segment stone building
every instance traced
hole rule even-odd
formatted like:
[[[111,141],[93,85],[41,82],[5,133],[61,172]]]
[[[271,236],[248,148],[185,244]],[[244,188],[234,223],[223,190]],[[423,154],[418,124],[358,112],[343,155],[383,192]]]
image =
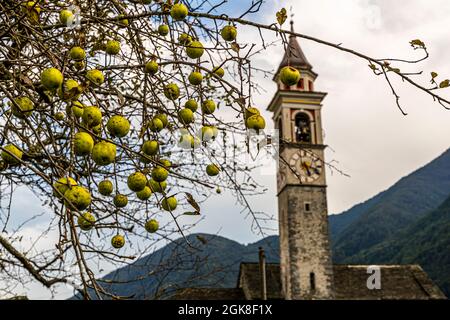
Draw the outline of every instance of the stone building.
[[[332,264],[328,230],[328,218],[324,154],[325,145],[323,139],[321,115],[322,103],[327,94],[315,90],[314,83],[317,76],[302,50],[296,37],[291,35],[287,49],[274,79],[279,87],[267,109],[273,113],[273,120],[280,133],[280,164],[277,176],[280,246],[280,264],[265,264],[264,254],[260,251],[260,263],[241,263],[236,288],[189,288],[178,290],[174,299],[243,299],[247,300],[260,299],[446,299],[445,295],[430,279],[419,265],[386,265],[378,266],[356,265],[336,265]],[[287,87],[279,81],[279,71],[286,66],[296,67],[301,73],[301,78],[297,85]]]

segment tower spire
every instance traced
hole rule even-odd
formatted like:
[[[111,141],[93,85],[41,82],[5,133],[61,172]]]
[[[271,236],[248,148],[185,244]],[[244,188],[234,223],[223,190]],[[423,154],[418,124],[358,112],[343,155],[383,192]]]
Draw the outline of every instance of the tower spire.
[[[278,71],[282,69],[283,67],[287,66],[291,66],[296,68],[300,70],[312,70],[312,66],[307,59],[300,46],[296,36],[291,34],[289,38],[288,46],[287,47],[283,58],[280,64]],[[294,29],[294,22],[291,18],[290,25],[291,32],[295,32]]]

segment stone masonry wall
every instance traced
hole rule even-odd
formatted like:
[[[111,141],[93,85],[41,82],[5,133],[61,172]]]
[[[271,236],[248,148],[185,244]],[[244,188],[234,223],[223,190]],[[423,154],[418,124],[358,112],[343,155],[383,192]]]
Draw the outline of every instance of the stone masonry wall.
[[[281,276],[286,299],[329,299],[333,297],[333,275],[328,233],[327,201],[326,196],[326,187],[322,186],[315,187],[311,186],[286,186],[279,195],[280,229]],[[311,290],[311,274],[314,275],[315,290]],[[305,201],[311,204],[310,212],[305,212]]]

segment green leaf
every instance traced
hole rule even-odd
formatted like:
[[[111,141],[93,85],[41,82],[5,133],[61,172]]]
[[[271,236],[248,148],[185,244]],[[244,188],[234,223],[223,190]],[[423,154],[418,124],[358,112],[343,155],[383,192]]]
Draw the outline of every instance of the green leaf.
[[[434,79],[439,75],[435,72],[431,72],[431,76],[433,80]]]

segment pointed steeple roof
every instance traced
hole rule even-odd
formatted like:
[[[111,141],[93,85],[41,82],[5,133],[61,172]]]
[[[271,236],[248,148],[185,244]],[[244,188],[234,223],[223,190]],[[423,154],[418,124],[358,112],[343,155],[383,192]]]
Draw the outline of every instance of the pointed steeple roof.
[[[308,61],[300,46],[296,36],[290,34],[288,46],[285,53],[281,63],[278,70],[286,66],[290,66],[295,67],[301,69],[305,69],[312,70],[312,65]],[[294,32],[293,21],[291,21],[291,31]]]

